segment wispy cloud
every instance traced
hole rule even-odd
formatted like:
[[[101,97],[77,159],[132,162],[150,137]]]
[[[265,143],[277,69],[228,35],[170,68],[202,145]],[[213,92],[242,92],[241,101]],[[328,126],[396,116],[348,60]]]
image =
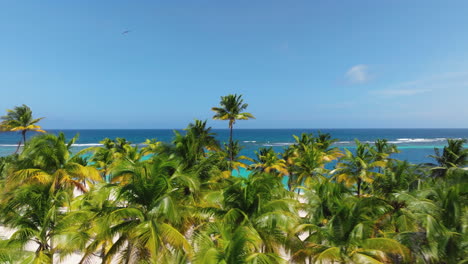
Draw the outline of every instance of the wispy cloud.
[[[441,90],[453,89],[468,88],[468,72],[446,72],[448,73],[437,74],[429,76],[415,80],[399,83],[392,85],[385,89],[379,90],[374,90],[369,93],[386,96],[410,96]]]
[[[385,90],[381,90],[373,91],[372,93],[381,95],[390,96],[410,96],[423,93],[429,92],[431,90],[419,89],[399,89],[401,90],[395,89],[389,89]]]
[[[364,83],[370,80],[370,76],[368,72],[368,66],[363,64],[359,64],[352,67],[346,72],[345,76],[350,83]]]

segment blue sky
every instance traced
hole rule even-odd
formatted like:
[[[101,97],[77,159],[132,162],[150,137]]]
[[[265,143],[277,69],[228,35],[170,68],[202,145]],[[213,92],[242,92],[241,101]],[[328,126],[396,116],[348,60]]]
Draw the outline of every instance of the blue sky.
[[[465,102],[468,97],[468,1],[374,1],[299,1],[203,1],[0,1],[0,71],[1,111],[23,103],[30,106],[37,116],[46,116],[41,125],[47,128],[182,128],[194,119],[210,119],[209,124],[217,128],[227,127],[224,121],[212,121],[210,107],[218,105],[220,96],[232,93],[242,94],[256,120],[238,122],[238,128],[343,128],[468,127],[468,109]]]

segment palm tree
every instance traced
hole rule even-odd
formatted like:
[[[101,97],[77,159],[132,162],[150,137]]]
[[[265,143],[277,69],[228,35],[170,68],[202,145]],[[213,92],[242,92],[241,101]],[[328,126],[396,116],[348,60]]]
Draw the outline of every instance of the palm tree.
[[[176,254],[191,255],[191,247],[181,232],[184,225],[181,204],[188,199],[197,184],[192,178],[178,173],[177,162],[158,155],[149,160],[135,163],[127,160],[122,160],[112,171],[113,180],[120,185],[116,200],[120,201],[116,207],[112,208],[103,214],[108,222],[109,228],[104,230],[109,235],[98,235],[104,238],[115,237],[115,242],[107,249],[104,255],[104,263],[117,256],[129,263],[130,258],[147,263],[170,263],[170,259]]]
[[[371,184],[374,180],[375,177],[382,176],[382,174],[374,170],[380,167],[385,167],[386,162],[382,161],[376,161],[375,159],[376,155],[373,153],[376,151],[367,144],[363,144],[356,139],[356,150],[354,154],[346,148],[345,155],[337,165],[337,168],[330,173],[335,174],[334,178],[339,182],[344,182],[349,187],[355,184],[357,185],[357,197],[361,195],[362,184],[365,183]]]
[[[196,138],[199,142],[198,141],[199,148],[199,152],[203,153],[203,156],[205,156],[204,149],[212,151],[216,151],[221,149],[219,143],[215,138],[216,134],[211,131],[211,127],[207,127],[207,120],[203,121],[196,119],[194,123],[190,123],[187,128],[187,133]]]
[[[207,206],[202,209],[207,212],[212,212],[211,221],[206,221],[196,229],[194,236],[194,246],[196,250],[193,263],[285,263],[280,257],[280,251],[284,248],[288,231],[298,223],[297,201],[292,198],[292,194],[284,188],[280,178],[269,174],[259,173],[245,178],[237,178],[228,186],[221,191],[218,199],[213,199],[212,206]],[[210,260],[214,262],[206,262]]]
[[[388,156],[394,153],[398,153],[400,152],[395,144],[389,144],[387,139],[377,139],[374,144],[374,146],[376,150],[376,155],[378,156],[377,160],[385,160],[389,157]]]
[[[0,124],[0,131],[19,131],[22,135],[22,141],[20,140],[18,144],[18,149],[14,152],[17,153],[21,145],[21,142],[26,143],[26,134],[28,131],[32,131],[45,133],[45,131],[41,129],[40,125],[36,125],[39,121],[43,119],[43,117],[34,119],[32,115],[32,111],[28,106],[23,104],[22,106],[15,106],[13,110],[7,109],[7,115],[0,118],[3,120]]]
[[[31,263],[31,262],[33,258],[33,253],[22,249],[20,246],[8,240],[1,240],[0,238],[0,263],[8,264],[19,263]]]
[[[379,180],[374,182],[373,185],[375,194],[386,198],[396,192],[415,189],[415,186],[418,180],[423,176],[425,172],[423,171],[421,166],[414,165],[409,163],[408,161],[390,160],[387,164],[382,174],[382,176]]]
[[[51,191],[52,187],[52,183],[47,184],[25,183],[7,192],[2,195],[0,210],[2,224],[14,229],[15,231],[10,238],[8,244],[15,245],[19,248],[23,248],[28,243],[35,243],[37,247],[33,261],[28,263],[53,263],[53,258],[56,248],[54,242],[55,235],[57,232],[56,226],[63,217],[64,213],[60,208],[70,202],[70,196],[62,191]]]
[[[468,149],[465,149],[463,145],[467,143],[467,139],[447,139],[448,146],[444,147],[441,155],[438,148],[434,148],[435,154],[428,156],[436,160],[437,164],[428,164],[435,167],[431,169],[434,176],[439,177],[445,176],[448,170],[461,167],[468,165]]]
[[[309,263],[381,263],[395,263],[394,258],[396,258],[400,261],[407,262],[410,260],[410,250],[395,239],[386,236],[374,237],[372,232],[375,220],[373,220],[378,218],[382,211],[386,211],[388,206],[384,203],[372,197],[368,198],[356,199],[356,197],[348,197],[347,201],[342,201],[333,207],[332,217],[327,221],[323,221],[320,223],[307,223],[299,226],[296,232],[301,233],[308,230],[309,234],[303,242],[303,246],[293,253],[292,260],[305,262],[304,260],[309,258]]]
[[[71,140],[67,142],[63,133],[61,133],[57,136],[50,134],[40,135],[32,138],[19,157],[14,169],[7,177],[7,183],[13,187],[23,183],[29,183],[50,184],[54,190],[67,190],[72,193],[75,188],[83,192],[87,190],[86,186],[102,179],[95,168],[82,165],[79,157],[75,157],[71,155],[70,148],[77,138],[76,136]]]
[[[255,151],[256,157],[255,163],[251,165],[252,169],[259,172],[274,173],[280,177],[288,174],[286,166],[286,160],[279,158],[277,153],[271,148],[260,148],[259,151]]]
[[[284,159],[287,161],[289,173],[288,186],[290,190],[300,186],[304,183],[306,179],[311,179],[319,177],[324,173],[329,172],[325,167],[326,164],[337,159],[343,155],[341,151],[337,148],[331,146],[337,140],[331,139],[331,134],[323,134],[319,132],[318,136],[316,137],[312,134],[302,133],[300,137],[293,135],[295,143],[286,149],[283,154]]]
[[[185,128],[186,133],[184,134],[178,131],[174,131],[175,137],[173,141],[174,148],[168,149],[182,159],[180,160],[188,166],[186,167],[191,167],[207,156],[206,151],[215,151],[220,150],[219,144],[215,138],[215,133],[211,132],[211,127],[206,127],[206,121],[195,120],[195,123],[190,123],[186,129]]]
[[[146,141],[141,144],[145,145],[141,148],[141,154],[144,156],[155,154],[160,150],[163,144],[162,142],[157,140],[158,139],[146,139]]]
[[[239,142],[240,141],[236,140],[232,142],[231,146],[227,145],[229,144],[224,144],[224,149],[220,153],[223,158],[226,162],[222,162],[222,163],[221,167],[227,171],[229,171],[229,175],[231,173],[231,169],[239,171],[241,167],[245,169],[249,167],[248,166],[245,161],[254,162],[254,160],[244,155],[240,155],[243,148]],[[232,155],[232,160],[230,159],[230,155]]]
[[[242,95],[230,94],[226,96],[221,96],[220,107],[213,107],[212,110],[217,113],[213,117],[213,119],[218,120],[228,120],[229,122],[230,135],[229,138],[229,146],[232,146],[233,142],[233,126],[237,120],[246,120],[256,118],[250,113],[241,111],[245,110],[249,105],[243,102]],[[230,154],[230,160],[232,161],[234,157],[232,151]]]
[[[147,144],[147,146],[140,149],[136,146],[132,146],[130,142],[123,138],[112,139],[106,138],[99,142],[102,146],[93,147],[87,148],[77,153],[77,155],[90,155],[89,161],[92,166],[100,171],[102,179],[108,181],[110,176],[109,173],[113,166],[123,159],[129,159],[135,161],[139,160],[146,155],[160,147],[159,143],[154,141],[148,140],[143,144]]]

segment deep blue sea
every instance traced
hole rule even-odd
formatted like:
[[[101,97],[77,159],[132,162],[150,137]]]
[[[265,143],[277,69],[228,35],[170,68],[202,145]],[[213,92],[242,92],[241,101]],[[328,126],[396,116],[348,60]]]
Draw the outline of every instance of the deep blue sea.
[[[390,143],[396,144],[402,152],[393,156],[402,160],[407,160],[413,163],[418,163],[429,162],[432,160],[427,156],[434,153],[434,147],[441,148],[446,144],[446,138],[468,138],[468,129],[320,129],[321,133],[330,133],[332,137],[340,140],[336,143],[336,147],[343,148],[353,149],[355,139],[365,142],[371,143],[377,139],[388,139]],[[79,138],[72,150],[77,151],[90,146],[98,145],[101,140],[107,137],[112,139],[118,137],[123,137],[135,144],[141,143],[148,139],[155,138],[161,141],[170,142],[174,135],[173,130],[167,129],[136,129],[132,130],[112,129],[101,129],[97,130],[87,129],[72,129],[68,130],[48,130],[48,132],[56,134],[62,131],[68,139],[79,133]],[[234,129],[234,138],[239,141],[244,147],[242,154],[247,156],[254,157],[254,151],[261,147],[273,147],[276,151],[280,151],[286,146],[290,144],[294,141],[292,135],[299,135],[302,133],[316,133],[318,129]],[[0,133],[0,155],[4,156],[13,153],[20,138],[19,133]],[[226,129],[213,129],[213,132],[217,134],[217,138],[222,142],[228,141],[229,131]],[[34,135],[31,132],[29,136]]]

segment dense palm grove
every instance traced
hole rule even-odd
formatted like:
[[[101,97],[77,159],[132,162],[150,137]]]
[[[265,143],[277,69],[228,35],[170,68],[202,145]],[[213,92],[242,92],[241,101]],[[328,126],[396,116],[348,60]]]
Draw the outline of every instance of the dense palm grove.
[[[468,163],[468,152],[463,146],[466,140],[450,139],[447,146],[433,155],[434,164],[414,164],[393,159],[391,155],[399,150],[384,139],[371,144],[356,143],[356,148],[343,151],[333,146],[335,141],[327,134],[304,134],[293,137],[295,143],[279,154],[270,148],[259,149],[252,159],[240,155],[241,145],[231,137],[227,144],[221,145],[205,122],[197,120],[181,132],[176,132],[170,144],[151,139],[137,146],[122,138],[104,139],[101,145],[72,154],[71,149],[77,138],[67,140],[64,135],[42,134],[29,138],[19,152],[0,159],[1,186],[0,225],[14,230],[12,236],[0,241],[0,263],[54,263],[74,253],[82,256],[81,263],[375,263],[465,263],[468,251],[467,229],[468,225],[468,171],[463,169]],[[241,112],[247,108],[239,95],[229,95],[221,98],[220,107],[213,108],[216,119],[228,120],[231,130],[236,120],[253,118],[252,114]],[[40,130],[27,107],[20,114],[16,108],[3,117],[3,130],[15,131]],[[232,171],[245,168],[251,173],[245,178],[232,176]]]

